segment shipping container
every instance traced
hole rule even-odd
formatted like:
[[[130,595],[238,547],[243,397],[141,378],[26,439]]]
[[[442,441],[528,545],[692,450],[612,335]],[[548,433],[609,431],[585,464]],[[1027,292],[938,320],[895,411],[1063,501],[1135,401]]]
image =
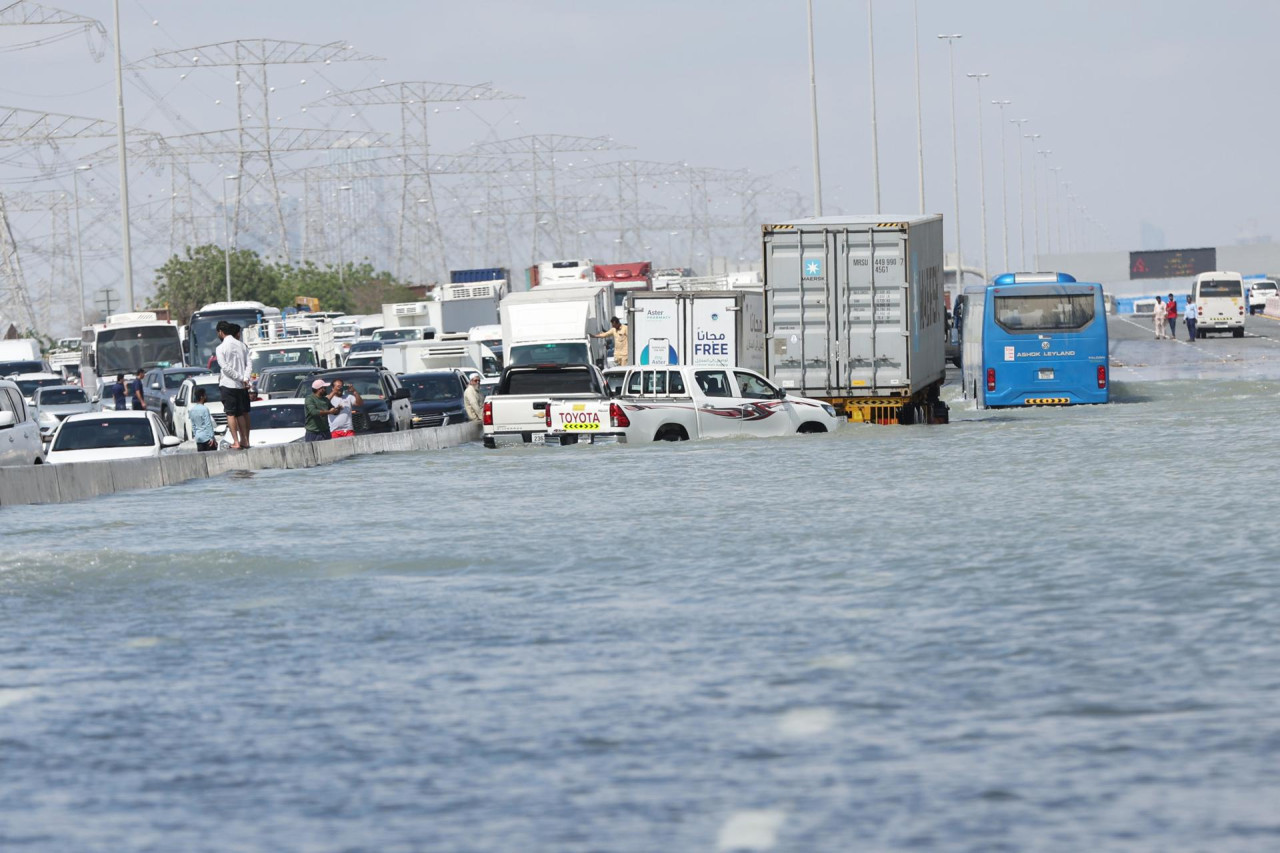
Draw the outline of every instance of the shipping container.
[[[886,422],[882,409],[888,409],[903,422],[945,420],[945,407],[934,402],[945,375],[945,320],[942,216],[864,216],[815,218],[762,227],[765,270],[766,373],[792,393],[829,400],[845,409],[852,419]]]
[[[457,284],[502,280],[510,280],[509,271],[505,268],[478,268],[474,269],[450,270],[450,283]]]
[[[628,295],[626,307],[629,319],[630,364],[676,364],[716,367],[741,367],[763,372],[765,345],[764,301],[762,292],[712,290],[683,292],[634,292]]]

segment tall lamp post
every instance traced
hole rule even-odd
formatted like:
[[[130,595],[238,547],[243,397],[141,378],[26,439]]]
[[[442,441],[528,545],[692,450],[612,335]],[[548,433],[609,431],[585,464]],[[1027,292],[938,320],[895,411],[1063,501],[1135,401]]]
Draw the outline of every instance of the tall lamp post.
[[[1058,173],[1060,172],[1062,167],[1058,166],[1049,166],[1049,171],[1053,173],[1054,197],[1053,213],[1056,218],[1056,247],[1059,254],[1063,253],[1063,247],[1061,233],[1061,216]],[[1053,244],[1050,247],[1050,253],[1053,254]],[[1048,211],[1048,199],[1046,197],[1046,208]],[[1052,236],[1053,232],[1048,232]]]
[[[1002,190],[1002,224],[1003,246],[1003,268],[1006,272],[1010,270],[1009,257],[1008,226],[1007,210],[1008,206],[1006,153],[1005,138],[1007,134],[1004,129],[1004,108],[1012,103],[1011,100],[992,100],[992,104],[1000,107],[1000,117],[999,126],[1001,133],[1001,168]]]
[[[920,62],[918,8],[918,0],[913,0],[914,43],[915,55],[917,123],[917,140],[919,195],[919,212],[923,215],[926,211],[924,173],[922,114]]]
[[[1029,140],[1033,150],[1032,177],[1033,201],[1032,207],[1033,213],[1034,256],[1034,270],[1040,270],[1040,248],[1038,214],[1038,186],[1036,165],[1034,155],[1038,153],[1034,147],[1042,134],[1034,133],[1025,135],[1025,139]]]
[[[345,212],[346,200],[350,196],[344,197],[340,196],[339,201],[339,277],[340,289],[345,290],[344,271],[345,259],[345,221],[346,217],[342,214]],[[338,187],[339,193],[349,193],[352,189],[352,185],[342,185]]]
[[[808,18],[808,48],[812,125],[813,172],[814,192],[814,215],[820,217],[823,211],[821,187],[819,145],[818,104],[817,95],[814,50],[813,0],[808,0],[807,6]]]
[[[977,87],[979,154],[980,201],[982,245],[983,271],[984,277],[989,278],[987,220],[985,196],[985,161],[983,135],[983,125],[981,86],[983,79],[990,77],[989,73],[981,72],[977,73],[969,73],[965,76],[975,80]]]
[[[125,119],[124,92],[123,88],[119,0],[113,1],[115,44],[115,84],[117,100],[117,139],[121,210],[123,270],[124,283],[126,292],[127,311],[135,311],[131,249]]]
[[[874,212],[878,214],[881,212],[881,203],[876,104],[874,45],[873,22],[873,0],[867,1],[868,22],[870,98],[871,116],[873,188]]]
[[[75,207],[76,245],[77,259],[77,272],[80,302],[80,324],[82,329],[86,324],[85,293],[80,212],[80,202],[78,188],[78,177],[80,172],[91,169],[91,164],[85,164],[76,167],[72,174],[73,180]]]
[[[232,293],[229,254],[230,244],[229,229],[227,213],[228,202],[227,191],[227,182],[239,180],[239,175],[224,175],[222,183],[223,195],[224,255],[226,301],[232,301]]]
[[[1019,220],[1020,242],[1020,265],[1024,271],[1028,271],[1025,234],[1025,194],[1022,132],[1023,126],[1031,120],[1025,118],[1021,119],[1011,119],[1010,122],[1018,126],[1018,156],[1019,178]]]
[[[958,148],[956,114],[955,78],[954,65],[954,41],[961,38],[963,34],[939,34],[936,38],[948,41],[950,77],[952,134],[953,138],[953,192],[955,208],[955,229],[957,256],[955,284],[958,292],[963,290],[963,265],[962,242],[960,224],[960,204],[958,188]]]

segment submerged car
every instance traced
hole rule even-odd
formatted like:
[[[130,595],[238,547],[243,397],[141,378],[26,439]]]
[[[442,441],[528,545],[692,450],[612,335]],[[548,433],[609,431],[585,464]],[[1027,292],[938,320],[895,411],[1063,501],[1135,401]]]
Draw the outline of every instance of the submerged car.
[[[345,367],[318,373],[301,383],[296,390],[295,396],[302,398],[312,394],[311,384],[317,378],[331,384],[335,379],[341,379],[359,393],[363,402],[354,409],[352,417],[355,434],[396,431],[409,429],[411,425],[411,410],[410,395],[393,373],[383,367]]]
[[[467,418],[463,403],[463,395],[466,389],[467,380],[461,371],[454,369],[439,369],[403,375],[399,377],[401,384],[409,391],[411,406],[411,424],[413,428],[433,427],[466,422]]]
[[[45,458],[47,464],[156,457],[180,445],[179,439],[171,435],[156,413],[148,411],[106,411],[68,416],[58,427]]]
[[[73,385],[55,385],[38,388],[35,393],[35,411],[41,436],[47,441],[53,434],[62,421],[72,415],[97,411],[100,407],[97,398],[91,398],[82,387]]]
[[[174,431],[175,425],[173,414],[174,407],[173,402],[183,382],[189,378],[200,375],[208,375],[212,372],[202,367],[156,367],[146,373],[143,379],[143,396],[147,409],[157,412],[170,431]]]

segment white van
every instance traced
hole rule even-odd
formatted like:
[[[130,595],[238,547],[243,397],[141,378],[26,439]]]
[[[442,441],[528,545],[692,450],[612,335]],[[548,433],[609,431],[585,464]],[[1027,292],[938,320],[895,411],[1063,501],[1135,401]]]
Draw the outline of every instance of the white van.
[[[1192,290],[1195,306],[1197,323],[1196,338],[1205,338],[1209,332],[1229,332],[1236,338],[1244,337],[1246,309],[1242,274],[1234,272],[1215,271],[1196,275]]]

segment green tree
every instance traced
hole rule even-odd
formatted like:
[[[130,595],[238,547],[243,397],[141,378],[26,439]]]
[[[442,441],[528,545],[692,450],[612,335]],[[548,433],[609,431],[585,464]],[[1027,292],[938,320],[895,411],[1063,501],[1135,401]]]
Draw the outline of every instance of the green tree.
[[[174,255],[157,270],[155,295],[149,303],[154,307],[168,307],[172,318],[181,323],[187,322],[191,313],[207,303],[226,299],[226,277],[224,251],[214,244],[196,247],[187,247],[184,256]],[[257,252],[240,248],[230,253],[232,299],[260,301],[269,305],[279,304],[281,297],[281,276],[278,268],[264,263]]]

